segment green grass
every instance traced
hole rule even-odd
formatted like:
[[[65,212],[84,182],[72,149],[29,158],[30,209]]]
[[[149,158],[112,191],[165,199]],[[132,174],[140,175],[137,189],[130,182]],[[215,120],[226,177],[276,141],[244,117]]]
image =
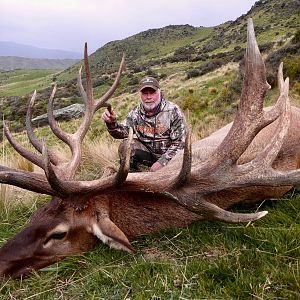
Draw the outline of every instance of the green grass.
[[[53,75],[58,71],[54,70],[16,70],[14,71],[4,72],[0,72],[0,97],[9,96],[22,96],[26,94],[31,93],[35,90],[41,90],[50,86],[53,80]]]
[[[134,256],[109,249],[104,245],[100,244],[92,251],[82,256],[69,258],[32,275],[22,281],[7,279],[1,281],[0,291],[1,299],[127,299],[197,299],[296,299],[300,297],[300,270],[299,266],[300,250],[300,194],[294,191],[276,203],[264,203],[260,209],[269,209],[269,214],[261,220],[247,225],[230,225],[217,222],[200,222],[183,229],[174,229],[143,237],[132,242],[138,252]],[[20,205],[15,208],[8,217],[1,215],[0,231],[2,236],[1,243],[20,230],[38,204],[29,206]],[[251,205],[247,210],[256,210]],[[45,200],[38,198],[37,203]]]

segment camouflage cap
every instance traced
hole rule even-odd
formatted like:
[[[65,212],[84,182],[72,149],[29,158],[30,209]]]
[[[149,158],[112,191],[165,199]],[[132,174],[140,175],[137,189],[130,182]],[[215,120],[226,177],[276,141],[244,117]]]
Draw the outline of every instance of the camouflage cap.
[[[140,81],[140,83],[139,90],[142,91],[143,89],[149,87],[147,88],[151,88],[155,90],[156,90],[160,88],[159,83],[155,78],[151,77],[146,77],[144,78]]]

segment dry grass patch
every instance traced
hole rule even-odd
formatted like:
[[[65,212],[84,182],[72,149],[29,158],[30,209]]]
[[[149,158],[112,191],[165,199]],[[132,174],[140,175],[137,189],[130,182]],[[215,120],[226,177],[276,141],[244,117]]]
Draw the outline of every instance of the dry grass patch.
[[[82,166],[80,174],[81,177],[92,179],[93,178],[97,178],[111,174],[117,171],[118,167],[118,146],[119,142],[110,138],[106,139],[102,138],[98,140],[88,140],[84,145],[83,149],[82,162]]]

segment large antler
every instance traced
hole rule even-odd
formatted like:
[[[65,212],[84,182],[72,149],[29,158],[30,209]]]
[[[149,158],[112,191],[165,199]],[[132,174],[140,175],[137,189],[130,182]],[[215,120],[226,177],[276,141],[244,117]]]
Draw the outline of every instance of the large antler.
[[[85,104],[85,113],[81,124],[75,133],[68,133],[61,130],[56,121],[53,114],[53,102],[57,87],[55,84],[50,97],[48,107],[48,118],[49,124],[54,134],[69,146],[72,155],[70,161],[66,162],[62,161],[54,151],[47,149],[45,142],[39,140],[34,133],[33,127],[31,122],[33,110],[34,102],[36,98],[36,90],[29,103],[26,119],[26,126],[28,137],[30,141],[40,154],[34,153],[28,150],[17,142],[13,137],[5,123],[4,126],[4,131],[8,140],[17,152],[30,161],[45,170],[45,175],[20,171],[5,167],[0,167],[0,181],[4,183],[9,183],[30,190],[51,195],[59,196],[66,200],[70,200],[72,195],[74,201],[74,194],[78,191],[68,182],[73,179],[81,160],[82,150],[82,142],[90,126],[94,114],[99,108],[108,106],[107,102],[113,94],[119,83],[124,65],[124,56],[123,56],[115,81],[109,90],[99,99],[94,100],[93,96],[92,83],[87,51],[87,44],[85,44],[84,55],[84,61],[86,76],[86,92],[83,87],[80,68],[78,76],[78,88]],[[100,186],[107,187],[119,184],[126,180],[129,168],[130,145],[132,138],[132,130],[129,135],[127,149],[127,155],[118,172],[114,175],[104,179],[100,180]]]

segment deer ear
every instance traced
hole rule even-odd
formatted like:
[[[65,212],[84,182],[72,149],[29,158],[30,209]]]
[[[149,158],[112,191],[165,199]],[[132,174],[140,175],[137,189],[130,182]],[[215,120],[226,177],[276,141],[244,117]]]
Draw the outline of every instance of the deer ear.
[[[109,217],[106,216],[99,219],[98,219],[97,223],[93,223],[92,227],[92,231],[94,235],[98,237],[103,243],[107,244],[112,248],[122,250],[124,250],[130,253],[134,253],[136,251],[135,250],[130,243],[126,236],[109,218]]]

